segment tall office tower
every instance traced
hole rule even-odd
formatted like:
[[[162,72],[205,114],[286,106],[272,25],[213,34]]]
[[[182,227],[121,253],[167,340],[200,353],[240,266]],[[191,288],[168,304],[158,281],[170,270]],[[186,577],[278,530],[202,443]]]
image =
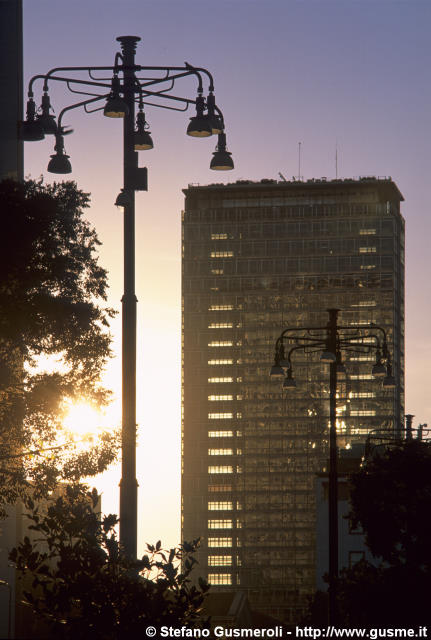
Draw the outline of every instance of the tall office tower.
[[[403,411],[404,358],[404,222],[400,212],[401,193],[391,179],[362,178],[358,180],[310,180],[306,182],[242,181],[227,185],[191,186],[184,191],[186,197],[183,227],[183,469],[182,474],[183,540],[202,537],[198,572],[207,576],[214,589],[246,590],[252,608],[287,622],[298,621],[314,588],[315,542],[315,477],[328,464],[329,366],[319,361],[319,354],[295,353],[294,367],[297,389],[288,395],[269,376],[276,338],[286,326],[327,326],[327,308],[338,308],[340,324],[356,327],[373,322],[387,330],[398,384],[396,390],[386,390],[371,376],[374,354],[343,353],[348,374],[339,382],[337,427],[339,448],[349,448],[373,429],[401,430]]]

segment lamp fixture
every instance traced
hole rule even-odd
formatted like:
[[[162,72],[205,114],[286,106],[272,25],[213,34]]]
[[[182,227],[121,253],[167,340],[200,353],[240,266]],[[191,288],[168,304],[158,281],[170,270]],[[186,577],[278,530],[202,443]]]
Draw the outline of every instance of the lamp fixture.
[[[207,115],[204,115],[205,102],[203,96],[199,95],[196,99],[196,116],[191,117],[190,122],[187,129],[187,135],[194,137],[207,137],[211,136],[213,132],[210,120]]]
[[[373,365],[372,371],[372,375],[375,377],[382,377],[386,376],[386,368],[383,363],[379,360]]]
[[[212,158],[210,165],[210,169],[215,170],[230,170],[234,169],[234,165],[233,161],[231,157],[231,153],[226,150],[226,136],[224,132],[218,133],[218,144]]]
[[[219,134],[223,132],[224,126],[221,116],[216,115],[215,110],[215,99],[214,95],[211,91],[207,98],[207,106],[208,112],[207,117],[209,121],[213,134]]]
[[[280,378],[284,378],[285,374],[284,370],[278,362],[274,362],[276,363],[271,367],[270,373],[270,377],[274,379]]]
[[[396,388],[396,382],[394,377],[392,374],[392,369],[391,364],[388,364],[385,378],[383,380],[383,387],[386,389],[392,389]]]
[[[128,115],[128,107],[124,100],[120,96],[120,82],[118,76],[114,74],[111,85],[111,92],[104,108],[104,116],[112,118],[124,118],[127,113]]]
[[[292,389],[297,387],[296,382],[293,378],[292,375],[292,371],[293,370],[289,369],[285,378],[283,382],[282,388],[285,389]]]
[[[38,119],[35,119],[36,107],[33,98],[32,100],[31,96],[27,102],[27,110],[26,114],[27,118],[22,124],[21,131],[21,136],[24,141],[36,141],[43,140],[45,136],[44,130],[41,124]]]
[[[320,357],[321,362],[330,363],[336,362],[336,355],[331,351],[327,348],[322,353]]]
[[[140,109],[137,115],[136,122],[136,129],[134,135],[134,150],[148,150],[153,148],[154,146],[150,133],[148,130],[149,126],[146,121],[144,112]]]
[[[41,114],[37,116],[37,121],[42,127],[45,134],[57,135],[57,126],[54,115],[50,114],[50,109],[52,109],[49,96],[46,90],[42,97],[41,110]]]
[[[114,204],[119,207],[124,207],[132,203],[132,199],[130,194],[127,189],[126,191],[123,187],[119,193]]]
[[[47,170],[52,173],[63,174],[67,174],[72,172],[71,164],[69,160],[69,156],[64,153],[64,144],[63,135],[56,133],[56,144],[54,148],[56,152],[55,154],[51,155],[51,159],[48,165]]]

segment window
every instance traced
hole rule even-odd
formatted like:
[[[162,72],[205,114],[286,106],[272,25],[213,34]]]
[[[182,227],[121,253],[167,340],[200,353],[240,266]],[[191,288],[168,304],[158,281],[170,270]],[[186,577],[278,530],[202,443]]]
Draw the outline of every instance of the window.
[[[233,508],[233,503],[230,501],[211,501],[209,502],[208,503],[208,510],[214,511],[221,510],[232,510]]]
[[[231,359],[212,359],[208,361],[208,365],[212,366],[217,365],[231,365],[233,364],[233,360]]]
[[[353,374],[349,376],[351,380],[374,380],[374,376],[371,374]]]
[[[376,415],[376,411],[374,410],[351,410],[350,413],[351,416],[374,416]]]
[[[232,419],[233,417],[233,413],[231,412],[225,412],[221,413],[209,413],[208,416],[209,419]]]
[[[229,311],[234,309],[233,305],[225,304],[227,305],[210,305],[209,307],[209,311]]]
[[[223,269],[211,269],[211,274],[216,275],[223,275],[224,271]]]
[[[211,548],[217,547],[221,548],[225,548],[232,547],[232,538],[230,537],[209,537],[208,540],[208,547]]]
[[[376,253],[377,250],[375,246],[369,246],[365,247],[359,247],[359,253]]]
[[[231,466],[208,466],[208,473],[211,474],[216,474],[233,473],[233,467]]]
[[[213,258],[226,258],[233,257],[234,255],[233,251],[211,251],[210,255],[212,259]]]
[[[369,229],[363,228],[365,229],[360,229],[359,232],[360,235],[375,235],[376,233],[376,229],[374,228],[367,228]]]
[[[216,566],[214,567],[221,566],[232,566],[232,556],[230,555],[209,555],[208,558],[208,566]]]
[[[233,437],[233,431],[229,431],[225,430],[227,431],[209,431],[208,433],[208,437],[213,438],[229,437]]]
[[[376,393],[374,392],[351,392],[350,395],[351,398],[372,398],[376,397]]]
[[[208,449],[208,455],[234,455],[233,449],[229,449],[225,448],[227,449]]]
[[[208,520],[208,529],[231,529],[232,527],[232,519],[212,519]]]
[[[357,361],[363,362],[367,361],[367,362],[371,361],[375,361],[375,357],[373,356],[363,355],[365,356],[351,356],[349,359],[350,362]]]
[[[223,492],[221,493],[231,492],[232,490],[232,486],[230,485],[209,485],[208,488],[208,492],[210,492],[214,493],[214,492],[218,493]]]
[[[233,328],[233,323],[229,322],[226,322],[222,323],[210,323],[208,326],[209,329],[228,328]]]
[[[365,559],[365,552],[363,551],[349,551],[349,568],[350,568],[354,565],[361,560]]]
[[[233,395],[211,395],[207,397],[209,401],[232,401],[233,399]]]
[[[368,300],[364,301],[360,301],[359,303],[355,304],[351,304],[351,307],[375,307],[376,305],[376,301],[374,300]]]
[[[211,377],[213,378],[208,378],[208,382],[211,383],[231,383],[233,382],[233,378],[231,377]]]
[[[229,347],[233,346],[233,342],[231,341],[213,341],[209,343],[208,342],[208,347]]]
[[[369,264],[367,265],[361,265],[360,268],[362,270],[369,270],[377,268],[375,264]]]
[[[232,585],[232,578],[231,574],[208,574],[208,583],[214,585]]]
[[[228,234],[226,233],[211,233],[211,240],[223,240],[228,239]]]

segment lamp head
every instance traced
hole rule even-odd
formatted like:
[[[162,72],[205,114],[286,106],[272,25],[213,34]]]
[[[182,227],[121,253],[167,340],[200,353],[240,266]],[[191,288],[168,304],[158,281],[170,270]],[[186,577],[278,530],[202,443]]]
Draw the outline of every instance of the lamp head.
[[[231,157],[231,153],[226,150],[226,137],[224,132],[218,134],[218,144],[212,158],[210,165],[210,169],[215,170],[230,170],[234,169],[234,165],[233,161]]]
[[[327,349],[325,349],[322,353],[320,357],[321,362],[330,363],[336,362],[336,356],[334,353]]]
[[[148,130],[148,125],[146,121],[144,112],[140,110],[137,115],[136,129],[134,135],[134,150],[148,150],[153,148],[154,146],[150,133]]]
[[[72,172],[71,164],[69,160],[69,156],[64,153],[64,146],[63,137],[61,134],[57,134],[56,137],[55,154],[51,155],[51,159],[48,165],[47,170],[52,173],[61,174],[67,174]]]
[[[283,369],[280,364],[276,362],[271,368],[270,373],[270,377],[274,379],[280,378],[284,378],[285,374]]]
[[[386,376],[386,368],[383,363],[379,360],[373,366],[372,371],[372,375],[375,377],[382,377]]]
[[[215,99],[214,95],[211,91],[207,98],[208,117],[212,130],[212,134],[219,134],[223,132],[224,126],[223,121],[221,117],[215,113]]]
[[[293,378],[291,369],[289,369],[287,373],[287,375],[283,382],[282,386],[283,390],[288,390],[296,388],[296,382]]]
[[[187,129],[187,135],[194,137],[208,137],[212,135],[212,128],[211,124],[210,119],[208,115],[204,115],[204,99],[202,96],[198,96],[196,100],[196,116],[191,117],[190,122]]]
[[[115,206],[119,206],[124,207],[132,203],[132,199],[129,192],[125,189],[121,189],[121,190],[117,197],[115,202]]]
[[[129,110],[127,105],[124,100],[120,96],[120,82],[117,75],[114,75],[112,79],[111,91],[110,95],[107,100],[104,110],[104,114],[106,117],[117,118],[123,118],[127,115]]]
[[[40,122],[35,119],[36,109],[34,101],[31,96],[27,102],[27,108],[26,119],[21,125],[21,138],[25,141],[38,141],[44,139],[44,130]]]
[[[392,374],[392,369],[391,364],[388,364],[385,378],[383,380],[383,388],[388,389],[392,389],[396,388],[396,382],[394,377]]]
[[[41,109],[41,113],[37,116],[37,120],[41,125],[43,129],[45,134],[57,135],[57,125],[54,116],[50,112],[51,106],[50,99],[48,94],[46,90],[42,98]]]

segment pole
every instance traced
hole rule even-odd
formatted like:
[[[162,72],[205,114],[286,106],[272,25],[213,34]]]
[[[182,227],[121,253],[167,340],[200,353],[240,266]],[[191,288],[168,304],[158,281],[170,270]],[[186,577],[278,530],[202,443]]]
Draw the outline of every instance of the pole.
[[[120,541],[123,545],[126,553],[130,558],[135,559],[137,555],[137,489],[138,485],[136,477],[136,317],[137,299],[135,293],[135,210],[134,175],[137,165],[137,154],[134,150],[134,130],[135,110],[134,95],[135,75],[134,71],[136,46],[140,38],[132,36],[124,36],[117,38],[121,45],[124,65],[124,99],[128,107],[128,112],[124,118],[123,140],[124,144],[124,188],[129,197],[129,201],[124,208],[124,294],[122,298],[122,475],[120,483]]]
[[[330,362],[330,422],[329,445],[329,493],[328,497],[329,513],[329,624],[335,626],[337,621],[337,589],[338,567],[338,484],[337,461],[336,418],[337,361]],[[337,349],[337,321],[338,309],[329,309],[328,336],[328,347],[330,351],[336,355]]]

